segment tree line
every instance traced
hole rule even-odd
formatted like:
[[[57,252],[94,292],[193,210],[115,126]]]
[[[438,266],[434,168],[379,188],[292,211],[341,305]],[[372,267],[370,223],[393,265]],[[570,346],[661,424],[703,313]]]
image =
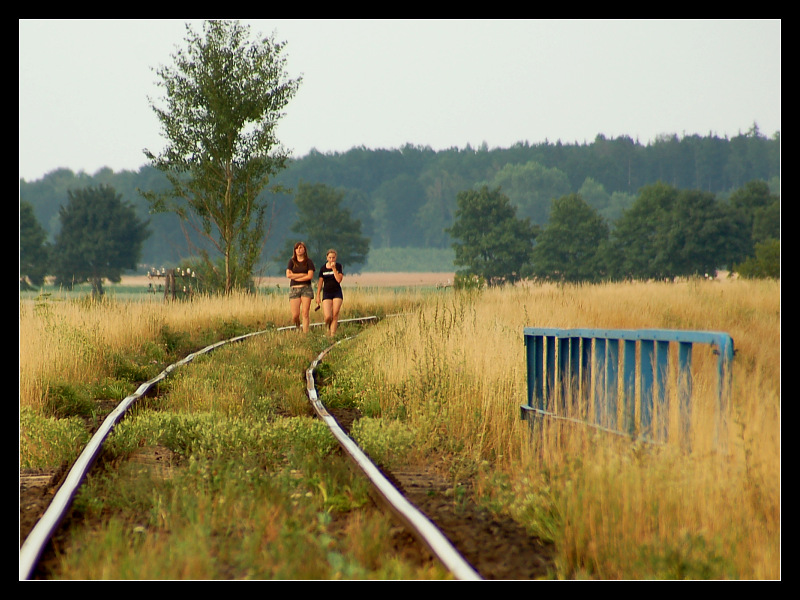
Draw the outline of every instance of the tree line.
[[[599,137],[589,144],[520,144],[508,149],[467,148],[438,151],[410,146],[392,150],[356,148],[340,153],[314,153],[288,161],[286,169],[275,177],[276,184],[293,191],[270,195],[270,220],[261,263],[275,262],[288,239],[295,237],[291,227],[302,217],[294,196],[301,182],[325,184],[341,194],[341,206],[361,223],[361,233],[369,239],[370,248],[450,248],[454,240],[446,230],[454,224],[457,194],[465,190],[501,187],[521,217],[529,217],[534,225],[544,226],[549,222],[553,199],[577,193],[613,228],[625,210],[631,208],[641,188],[659,181],[676,188],[713,194],[723,203],[733,192],[753,180],[765,180],[774,194],[779,190],[780,160],[780,135],[768,139],[754,129],[733,139],[666,136],[645,146],[624,137],[613,141]],[[20,180],[20,199],[29,203],[51,242],[60,228],[59,209],[65,204],[70,190],[106,185],[115,189],[135,210],[138,218],[149,220],[152,234],[143,246],[141,262],[150,265],[171,265],[187,257],[187,243],[178,217],[173,214],[152,214],[139,190],[165,191],[169,187],[165,176],[149,165],[134,171],[114,172],[106,167],[92,175],[59,168],[34,181]],[[702,176],[714,166],[715,175]]]
[[[546,224],[535,224],[529,216],[523,216],[500,187],[483,186],[457,193],[453,222],[445,231],[453,240],[459,287],[475,282],[497,284],[528,278],[564,282],[587,282],[628,279],[658,279],[715,274],[720,267],[753,277],[780,277],[780,199],[763,180],[752,180],[722,200],[710,192],[682,189],[660,182],[644,186],[613,225],[578,192],[553,199]],[[102,278],[118,282],[123,270],[134,270],[149,229],[149,222],[139,219],[134,208],[108,185],[67,191],[69,202],[59,210],[61,226],[52,245],[35,217],[33,206],[23,199],[20,204],[20,268],[26,284],[40,285],[47,274],[54,275],[57,283],[70,288],[75,281],[91,281],[95,293],[102,293]],[[346,265],[365,264],[369,253],[369,239],[361,232],[361,224],[344,205],[345,193],[327,185],[300,182],[294,200],[298,213],[290,231],[305,239],[313,255],[323,255],[328,247],[336,247]],[[213,277],[200,262],[190,263],[208,283]],[[287,238],[281,255],[289,255],[293,238]],[[224,288],[218,280],[210,289]]]
[[[516,209],[500,188],[465,191],[459,194],[455,223],[448,231],[455,237],[455,263],[460,267],[457,284],[461,286],[494,285],[525,279],[573,283],[624,280],[669,280],[677,277],[714,276],[722,265],[747,277],[780,277],[780,201],[764,181],[754,180],[732,193],[728,201],[720,202],[713,194],[696,190],[684,190],[659,182],[643,187],[632,205],[611,228],[605,219],[578,194],[569,194],[553,200],[550,219],[544,227],[533,224],[529,217],[519,218]]]

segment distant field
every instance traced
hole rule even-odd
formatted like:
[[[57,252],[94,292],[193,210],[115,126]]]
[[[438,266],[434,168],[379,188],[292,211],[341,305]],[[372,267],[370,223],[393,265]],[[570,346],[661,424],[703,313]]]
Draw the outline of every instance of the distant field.
[[[353,275],[345,275],[343,287],[361,286],[366,287],[402,287],[425,286],[439,286],[452,285],[456,273],[438,272],[367,272]],[[283,288],[288,286],[286,277],[264,277],[257,280],[260,287],[272,287],[279,286]],[[146,288],[149,281],[147,276],[122,276],[121,286],[134,286],[141,285]],[[717,281],[729,281],[736,278],[730,278],[728,271],[719,271],[716,277]]]
[[[452,285],[455,273],[375,273],[371,272],[344,276],[343,287],[361,286],[368,287],[421,286]],[[288,284],[285,277],[267,277],[259,279],[259,287],[273,287],[277,285],[287,288]],[[149,281],[147,276],[128,276],[122,278],[121,285],[132,286],[141,285],[146,287]]]

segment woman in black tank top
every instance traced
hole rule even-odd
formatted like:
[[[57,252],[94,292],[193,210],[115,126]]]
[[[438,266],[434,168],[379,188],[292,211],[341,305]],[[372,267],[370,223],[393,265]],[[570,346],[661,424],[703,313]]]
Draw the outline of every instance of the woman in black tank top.
[[[344,275],[342,265],[336,261],[338,253],[333,248],[326,252],[326,262],[319,270],[317,297],[317,305],[322,304],[325,322],[329,336],[333,336],[336,332],[338,325],[339,314],[343,300],[341,284]]]

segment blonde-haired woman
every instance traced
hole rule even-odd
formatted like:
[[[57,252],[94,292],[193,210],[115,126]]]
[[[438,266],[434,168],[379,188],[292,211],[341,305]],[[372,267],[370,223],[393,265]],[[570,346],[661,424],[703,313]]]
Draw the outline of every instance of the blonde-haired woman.
[[[317,297],[317,304],[322,304],[327,331],[329,336],[335,335],[338,325],[339,314],[343,301],[343,295],[341,285],[344,276],[342,266],[337,260],[337,252],[333,249],[329,249],[326,254],[326,262],[319,270]]]
[[[315,269],[313,262],[307,255],[307,248],[303,242],[297,242],[294,247],[293,254],[288,263],[285,276],[290,280],[290,291],[289,296],[292,319],[296,328],[300,329],[302,320],[302,332],[308,332],[310,319],[309,315],[311,302],[314,297],[312,285]]]

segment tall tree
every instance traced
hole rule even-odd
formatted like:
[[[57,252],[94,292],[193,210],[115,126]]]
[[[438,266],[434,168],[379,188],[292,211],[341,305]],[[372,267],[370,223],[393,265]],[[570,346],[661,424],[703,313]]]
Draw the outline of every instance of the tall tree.
[[[166,106],[162,108],[151,102],[169,145],[159,156],[144,150],[154,167],[165,173],[172,187],[167,193],[143,192],[155,211],[174,212],[201,234],[223,258],[225,292],[248,282],[236,281],[236,274],[249,278],[265,242],[269,204],[261,193],[269,186],[271,178],[286,166],[290,153],[279,144],[275,130],[283,110],[298,89],[300,79],[289,79],[285,71],[284,42],[276,42],[272,36],[250,42],[250,29],[236,21],[212,21],[204,22],[203,35],[198,35],[187,25],[186,49],[173,54],[174,65],[158,68],[159,84],[166,91]],[[207,249],[198,249],[209,268],[217,269]]]
[[[570,282],[597,281],[603,277],[605,273],[602,250],[608,239],[609,229],[603,218],[578,194],[570,194],[553,201],[549,222],[537,238],[537,243],[533,250],[533,265],[532,274],[543,279]]]
[[[116,283],[120,282],[122,271],[135,269],[141,253],[142,245],[148,234],[147,223],[138,219],[135,209],[128,203],[124,203],[112,187],[103,185],[68,192],[68,203],[60,208],[60,230],[56,237],[54,249],[54,273],[57,283],[71,289],[74,284],[91,281],[94,296],[103,295],[103,279]]]
[[[667,256],[671,276],[684,276],[712,274],[725,263],[725,252],[736,239],[735,229],[725,206],[718,202],[713,194],[696,190],[681,190],[672,209],[669,229],[664,237]]]
[[[696,190],[681,190],[666,184],[658,183],[643,188],[633,206],[624,212],[612,233],[606,260],[614,277],[642,279],[653,278],[659,279],[710,273],[727,262],[733,247],[738,243],[740,229],[731,217],[731,211],[716,200],[713,194]]]
[[[741,223],[744,230],[742,234],[741,253],[732,257],[733,263],[755,255],[755,244],[771,239],[780,239],[780,199],[778,195],[772,194],[767,183],[762,180],[753,180],[736,190],[730,195],[729,204],[737,221]]]
[[[520,217],[529,217],[533,223],[540,226],[546,224],[549,218],[548,211],[553,200],[568,194],[572,191],[566,174],[557,168],[548,168],[536,162],[531,162],[524,164],[507,164],[496,173],[492,180],[492,186],[500,187],[518,209]]]
[[[676,187],[659,182],[641,189],[637,198],[631,207],[623,212],[611,233],[606,262],[613,277],[622,279],[629,278],[637,279],[664,278],[671,274],[666,253],[666,231],[672,219],[671,214],[679,192]]]
[[[19,233],[20,247],[19,265],[20,269],[20,287],[24,288],[30,285],[38,286],[42,284],[47,273],[50,254],[50,247],[47,241],[47,233],[36,219],[32,205],[25,201],[20,201]]]
[[[328,249],[336,249],[339,261],[351,271],[366,263],[369,251],[369,239],[361,234],[361,220],[351,218],[351,211],[343,206],[345,193],[324,184],[311,184],[300,182],[294,199],[297,206],[298,218],[292,228],[306,244],[310,258],[318,265],[322,264]],[[292,254],[292,249],[296,240],[289,239],[282,255],[287,260]]]
[[[455,265],[467,267],[463,274],[480,276],[491,285],[519,281],[530,260],[534,241],[538,230],[527,218],[521,219],[516,217],[516,209],[498,187],[492,190],[485,186],[478,190],[461,191],[457,196],[457,207],[454,225],[446,231],[456,240],[453,245],[455,252]]]

